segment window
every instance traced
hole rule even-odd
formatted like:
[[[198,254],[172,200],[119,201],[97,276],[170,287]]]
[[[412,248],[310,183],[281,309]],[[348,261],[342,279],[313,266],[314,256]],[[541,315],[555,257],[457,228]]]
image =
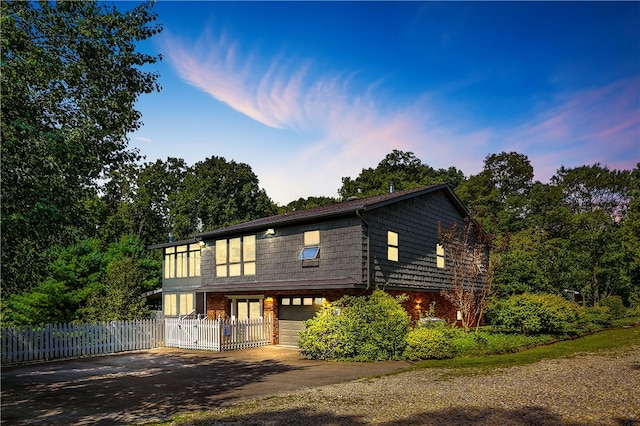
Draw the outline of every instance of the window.
[[[398,257],[399,253],[398,248],[399,243],[398,236],[397,232],[388,231],[387,235],[388,239],[388,260],[394,261],[398,261]]]
[[[164,248],[164,278],[168,279],[173,278],[180,278],[200,276],[200,245],[196,243],[195,244],[183,245]]]
[[[229,276],[240,276],[241,274],[242,249],[241,238],[239,237],[237,238],[233,238],[228,241],[229,246],[228,253],[228,266]]]
[[[175,278],[175,258],[174,260],[175,247],[169,247],[165,249],[164,262],[164,278]]]
[[[444,248],[441,244],[437,244],[436,247],[436,262],[437,268],[444,268],[445,266],[445,252]]]
[[[216,276],[221,277],[234,277],[244,275],[255,275],[256,271],[256,259],[255,236],[246,236],[229,239],[217,240],[215,243]]]
[[[164,295],[163,311],[165,316],[177,316],[177,293],[168,293]]]
[[[179,278],[188,277],[188,257],[187,246],[185,245],[176,247],[176,277]]]
[[[302,249],[302,251],[300,257],[301,260],[315,259],[319,257],[319,252],[320,248],[318,247],[306,247]]]
[[[304,247],[301,252],[300,257],[301,260],[317,259],[319,256],[320,246],[319,248],[320,240],[320,233],[319,229],[314,231],[310,231],[304,232],[303,237],[303,243]]]
[[[195,308],[194,299],[194,293],[165,293],[163,299],[163,311],[165,316],[183,316],[192,313]]]
[[[325,299],[322,297],[282,297],[280,300],[280,305],[285,306],[303,306],[322,305],[325,303]]]
[[[303,242],[305,246],[318,245],[320,244],[320,233],[319,229],[314,231],[310,231],[304,232],[303,241]]]
[[[179,296],[179,310],[178,315],[187,315],[193,312],[194,308],[194,293],[180,293]]]
[[[262,296],[253,296],[255,297],[241,298],[231,297],[231,309],[232,315],[238,319],[257,318],[263,316],[262,304],[263,300]]]
[[[255,275],[256,271],[256,253],[255,236],[248,236],[243,239],[244,271],[244,275]]]

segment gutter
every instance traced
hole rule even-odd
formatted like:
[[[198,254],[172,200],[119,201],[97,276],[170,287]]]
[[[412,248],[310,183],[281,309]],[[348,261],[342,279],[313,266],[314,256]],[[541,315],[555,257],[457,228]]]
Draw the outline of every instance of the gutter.
[[[369,290],[370,288],[370,242],[369,223],[364,219],[359,210],[356,210],[355,213],[358,218],[366,225],[367,237],[367,262],[366,271],[367,275],[366,282],[367,283],[365,291]]]

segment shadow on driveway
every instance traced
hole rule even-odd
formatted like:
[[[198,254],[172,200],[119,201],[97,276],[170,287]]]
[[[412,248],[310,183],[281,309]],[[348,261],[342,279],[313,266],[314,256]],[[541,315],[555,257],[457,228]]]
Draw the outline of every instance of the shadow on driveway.
[[[187,351],[168,348],[109,356],[88,358],[17,367],[2,368],[2,398],[1,423],[6,425],[47,424],[104,425],[125,424],[164,420],[171,416],[185,411],[204,410],[231,404],[242,399],[271,395],[305,388],[337,383],[402,370],[410,364],[403,362],[359,363],[336,363],[301,359],[297,349],[275,346],[220,353],[199,351]]]

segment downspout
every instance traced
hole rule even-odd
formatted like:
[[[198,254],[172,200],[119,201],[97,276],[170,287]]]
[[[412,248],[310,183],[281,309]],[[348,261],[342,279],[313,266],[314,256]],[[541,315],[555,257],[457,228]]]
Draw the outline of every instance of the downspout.
[[[370,241],[369,226],[368,222],[364,219],[358,210],[355,211],[357,217],[361,220],[366,227],[367,246],[366,248],[367,252],[366,277],[366,283],[367,285],[365,291],[370,290]]]

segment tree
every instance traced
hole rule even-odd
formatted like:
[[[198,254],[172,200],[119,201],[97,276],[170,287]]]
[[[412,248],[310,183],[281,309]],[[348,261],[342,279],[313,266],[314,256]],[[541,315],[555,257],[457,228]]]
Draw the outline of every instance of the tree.
[[[137,235],[145,245],[165,241],[176,220],[178,200],[184,187],[184,181],[189,169],[183,159],[169,157],[166,161],[158,160],[154,163],[146,163],[141,166],[132,166],[111,174],[111,178],[106,184],[102,199],[106,210],[106,217],[100,234],[106,241],[115,241],[124,233],[132,233]]]
[[[39,2],[4,1],[0,3],[1,18],[1,95],[2,107],[1,126],[2,186],[2,290],[12,294],[42,282],[41,271],[46,270],[46,249],[52,245],[72,243],[86,229],[85,200],[95,195],[99,177],[137,158],[137,151],[127,149],[127,135],[141,126],[141,114],[134,107],[139,95],[159,90],[157,74],[142,71],[141,66],[154,63],[161,58],[137,52],[135,44],[161,31],[161,27],[153,23],[157,16],[151,11],[152,3],[144,3],[124,13],[98,2]]]
[[[464,203],[470,207],[483,227],[491,233],[502,234],[508,230],[513,231],[523,228],[522,220],[525,216],[528,194],[532,185],[533,169],[527,156],[514,152],[488,155],[485,159],[483,171],[464,182],[457,189],[456,193]]]
[[[56,258],[51,267],[51,272],[48,278],[31,290],[10,295],[3,303],[2,321],[6,323],[25,324],[64,323],[83,320],[119,319],[111,317],[114,312],[119,314],[137,312],[141,315],[147,310],[140,307],[142,293],[160,287],[161,283],[161,260],[157,251],[148,251],[136,235],[126,235],[105,247],[97,239],[91,238],[68,247],[56,249]]]
[[[389,191],[389,186],[392,181],[396,190],[409,189],[431,184],[447,183],[455,189],[464,179],[463,173],[454,167],[436,170],[425,164],[411,152],[406,152],[394,150],[379,163],[375,169],[370,168],[362,170],[359,176],[355,180],[348,177],[342,177],[342,186],[339,191],[342,198],[346,199],[351,196],[359,196],[363,197],[382,194]]]
[[[491,290],[490,268],[488,252],[491,242],[474,221],[467,218],[461,231],[456,222],[443,229],[438,223],[438,237],[440,244],[445,248],[447,271],[447,278],[450,288],[441,292],[444,298],[448,300],[460,313],[463,328],[468,332],[472,325],[479,326],[485,310]]]
[[[47,278],[32,289],[11,295],[4,300],[3,307],[3,322],[21,324],[65,323],[81,319],[81,310],[84,306],[89,295],[99,286],[102,279],[104,256],[101,250],[99,239],[88,239],[68,247],[54,249],[55,259],[50,266],[50,273]]]
[[[631,199],[632,180],[630,172],[613,170],[595,164],[591,166],[583,166],[570,169],[561,167],[550,181],[562,189],[563,199],[571,214],[564,237],[569,242],[572,249],[579,257],[579,270],[587,274],[584,284],[592,304],[596,304],[601,297],[610,294],[613,290],[612,286],[618,286],[620,281],[619,258],[618,254],[623,252],[621,245],[620,228],[627,216]]]
[[[89,297],[86,310],[90,315],[91,320],[98,321],[131,320],[149,318],[149,309],[143,294],[143,283],[146,277],[145,271],[134,258],[126,257],[112,261],[108,266],[103,288],[97,290]]]
[[[579,213],[592,212],[598,210],[604,211],[611,219],[617,222],[624,220],[629,206],[632,184],[630,171],[621,170],[611,170],[597,163],[591,166],[582,166],[574,168],[565,168],[563,165],[551,179],[552,183],[562,188],[565,200],[572,213]]]
[[[494,272],[492,286],[497,295],[502,296],[526,293],[549,292],[556,292],[551,280],[549,256],[548,237],[544,231],[529,228],[512,234],[508,232],[503,238],[502,244],[491,253],[494,265],[499,265]]]
[[[624,259],[620,265],[624,265],[621,272],[621,280],[627,289],[629,289],[628,300],[631,305],[640,307],[640,162],[632,172],[631,189],[631,199],[629,205],[629,210],[625,221],[622,226],[622,237],[621,242]]]
[[[176,214],[172,231],[177,239],[186,238],[195,232],[214,229],[275,214],[277,210],[275,205],[266,194],[264,190],[259,188],[259,181],[249,165],[232,161],[228,162],[222,157],[215,156],[197,163],[190,169],[185,177],[183,189],[176,200]]]
[[[303,210],[323,206],[330,205],[339,202],[339,200],[335,198],[331,197],[310,197],[306,198],[300,198],[289,203],[286,206],[278,208],[278,213],[282,213]]]

